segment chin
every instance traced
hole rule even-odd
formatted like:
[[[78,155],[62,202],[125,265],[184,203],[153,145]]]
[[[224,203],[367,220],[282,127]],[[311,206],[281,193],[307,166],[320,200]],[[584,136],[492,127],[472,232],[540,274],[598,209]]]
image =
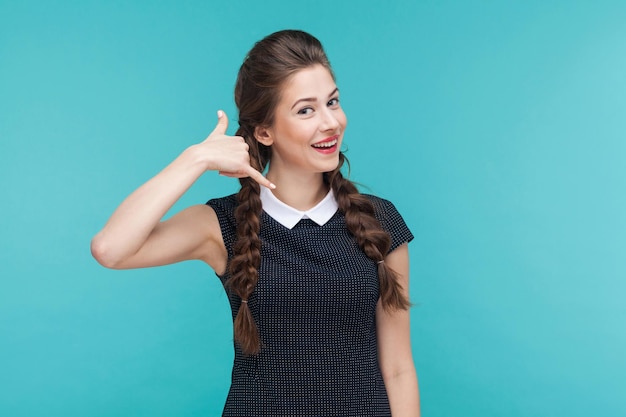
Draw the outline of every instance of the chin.
[[[321,164],[323,168],[323,172],[329,172],[335,170],[339,164],[340,160],[339,155],[339,153],[336,153],[333,157],[325,161]]]

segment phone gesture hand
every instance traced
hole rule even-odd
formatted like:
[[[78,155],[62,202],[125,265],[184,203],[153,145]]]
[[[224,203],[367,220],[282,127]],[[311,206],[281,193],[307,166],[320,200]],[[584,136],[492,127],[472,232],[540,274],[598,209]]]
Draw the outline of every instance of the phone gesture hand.
[[[250,165],[249,147],[242,136],[230,136],[226,135],[228,124],[228,119],[225,113],[221,109],[218,113],[218,121],[216,126],[209,136],[200,145],[210,149],[213,162],[209,169],[219,171],[220,175],[238,178],[249,177],[261,185],[273,189],[277,187],[267,179],[257,170]]]

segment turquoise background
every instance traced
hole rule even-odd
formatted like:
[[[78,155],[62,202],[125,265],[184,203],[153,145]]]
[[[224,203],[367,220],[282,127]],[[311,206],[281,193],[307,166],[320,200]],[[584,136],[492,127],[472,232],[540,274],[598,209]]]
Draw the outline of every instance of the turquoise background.
[[[0,416],[214,416],[220,413],[228,387],[231,359],[231,327],[227,300],[214,273],[200,262],[134,271],[110,271],[99,266],[90,256],[89,242],[121,200],[190,145],[201,140],[214,128],[216,109],[223,108],[236,120],[232,92],[237,70],[246,52],[260,37],[282,28],[303,28],[322,39],[336,71],[349,124],[346,139],[353,178],[375,193],[394,201],[416,236],[411,248],[412,335],[424,416],[626,416],[626,256],[626,3],[622,1],[345,1],[180,1],[0,1],[0,220]],[[210,172],[198,181],[173,210],[236,191],[237,182]]]

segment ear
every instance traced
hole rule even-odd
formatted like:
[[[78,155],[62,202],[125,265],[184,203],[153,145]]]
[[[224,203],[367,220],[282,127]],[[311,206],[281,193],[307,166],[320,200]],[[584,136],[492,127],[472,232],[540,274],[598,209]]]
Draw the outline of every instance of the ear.
[[[257,141],[266,146],[271,146],[273,143],[273,138],[272,133],[269,128],[261,126],[257,126],[254,131],[254,135],[257,140]]]

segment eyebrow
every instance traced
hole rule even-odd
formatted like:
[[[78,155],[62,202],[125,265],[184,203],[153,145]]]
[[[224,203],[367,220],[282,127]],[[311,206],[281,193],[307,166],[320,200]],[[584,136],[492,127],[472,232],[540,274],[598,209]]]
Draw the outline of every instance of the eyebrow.
[[[302,98],[296,101],[291,108],[292,111],[299,103],[304,102],[315,102],[317,98],[311,97],[307,98]],[[329,98],[339,92],[339,89],[336,87],[328,96]]]

